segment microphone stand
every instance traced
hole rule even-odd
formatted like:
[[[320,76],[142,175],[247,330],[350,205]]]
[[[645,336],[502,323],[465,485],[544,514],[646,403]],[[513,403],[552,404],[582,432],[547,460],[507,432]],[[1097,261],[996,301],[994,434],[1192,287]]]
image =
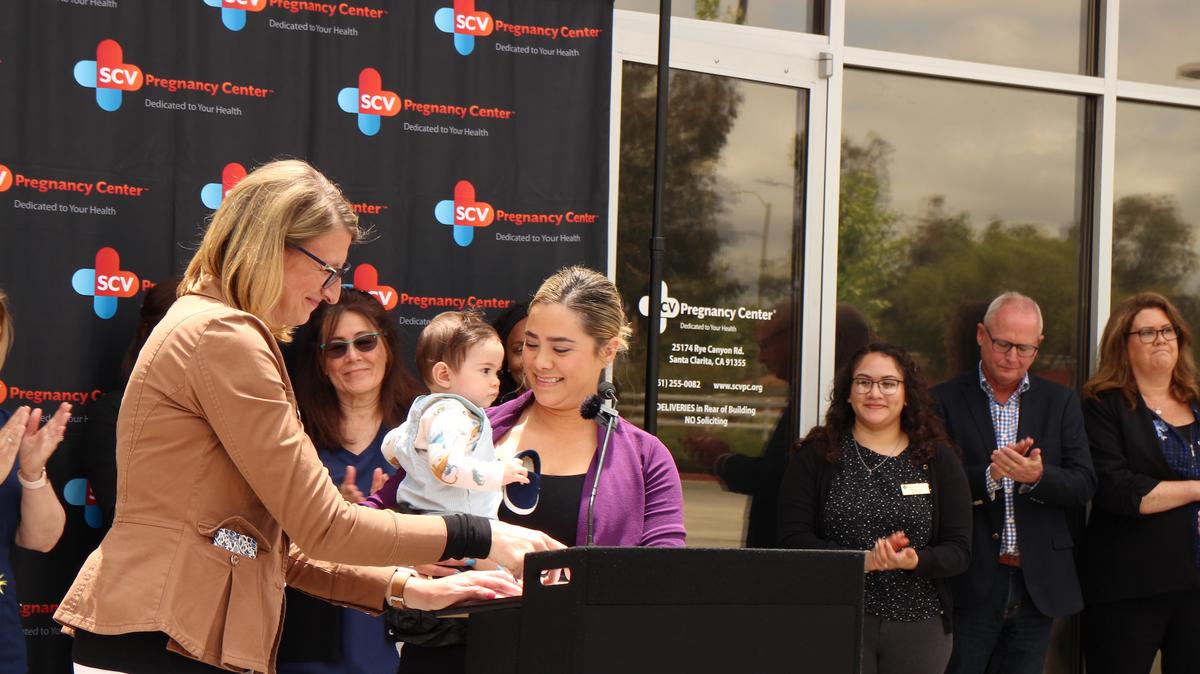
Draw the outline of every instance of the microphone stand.
[[[605,427],[605,432],[598,459],[597,472],[589,497],[588,508],[586,545],[593,546],[594,528],[593,508],[601,477],[607,450],[613,429],[616,425],[617,417],[617,411],[605,405],[599,414],[606,418]]]
[[[591,397],[589,401],[596,411],[590,415],[582,413],[585,417],[589,416],[606,428],[601,445],[598,460],[596,476],[589,495],[587,517],[587,528],[585,545],[592,546],[594,539],[594,504],[598,489],[611,436],[620,414],[615,405],[617,400],[615,389],[610,382],[601,382],[597,395]],[[585,401],[585,407],[589,407],[589,403]]]

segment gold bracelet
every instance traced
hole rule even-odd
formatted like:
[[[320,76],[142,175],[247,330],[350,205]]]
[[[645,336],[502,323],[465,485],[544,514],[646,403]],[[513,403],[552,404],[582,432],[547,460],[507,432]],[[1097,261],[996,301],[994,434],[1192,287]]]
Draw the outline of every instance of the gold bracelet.
[[[27,480],[22,477],[19,470],[17,472],[17,477],[21,486],[26,489],[37,489],[46,486],[48,483],[46,471],[45,467],[43,467],[38,478],[34,480]]]

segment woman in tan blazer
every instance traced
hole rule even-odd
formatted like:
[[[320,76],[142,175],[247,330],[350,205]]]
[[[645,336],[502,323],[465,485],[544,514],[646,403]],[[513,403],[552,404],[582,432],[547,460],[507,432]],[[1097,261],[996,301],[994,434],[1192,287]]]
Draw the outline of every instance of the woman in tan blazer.
[[[468,516],[410,516],[353,506],[340,496],[305,433],[276,340],[285,341],[321,302],[337,302],[349,245],[361,237],[356,215],[337,187],[303,161],[280,161],[258,168],[226,195],[185,274],[177,300],[142,349],[125,393],[118,422],[118,494],[114,526],[84,565],[54,617],[74,636],[76,671],[156,672],[229,670],[273,673],[285,583],[315,596],[377,614],[386,603],[436,609],[461,600],[516,593],[520,589],[500,572],[472,572],[430,582],[395,566],[464,557],[489,558],[519,574],[526,552],[562,547],[544,534]]]

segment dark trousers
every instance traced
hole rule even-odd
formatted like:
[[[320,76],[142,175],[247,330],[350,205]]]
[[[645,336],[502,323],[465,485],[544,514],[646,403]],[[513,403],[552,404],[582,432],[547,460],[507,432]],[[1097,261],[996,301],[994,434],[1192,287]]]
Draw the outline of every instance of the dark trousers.
[[[955,607],[953,624],[954,634],[953,651],[946,674],[1042,674],[1050,640],[1053,619],[1041,613],[1034,604],[1025,587],[1022,571],[1016,568],[1004,566],[985,600],[971,606]]]
[[[945,633],[942,615],[923,620],[911,622],[892,621],[868,614],[864,616],[861,674],[927,674],[940,671],[944,668],[951,649],[951,635]]]
[[[1137,674],[1150,671],[1156,652],[1162,650],[1162,674],[1200,674],[1200,590],[1191,590],[1133,599],[1088,605],[1083,612],[1083,643],[1088,674]]]

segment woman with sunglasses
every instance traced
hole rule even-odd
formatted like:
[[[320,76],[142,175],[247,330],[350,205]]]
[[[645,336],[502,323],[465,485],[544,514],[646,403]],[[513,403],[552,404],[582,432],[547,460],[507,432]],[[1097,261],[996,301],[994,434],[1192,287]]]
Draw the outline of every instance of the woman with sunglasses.
[[[963,468],[936,414],[928,388],[914,361],[903,349],[884,343],[873,343],[860,349],[837,373],[825,425],[814,428],[802,442],[784,476],[779,499],[779,544],[784,548],[863,550],[865,579],[863,640],[861,671],[865,674],[923,674],[943,671],[951,654],[952,599],[947,579],[966,571],[970,558],[971,499]]]
[[[386,603],[436,609],[461,600],[515,593],[520,589],[500,573],[465,573],[435,585],[402,566],[467,556],[484,557],[520,572],[526,552],[563,547],[543,534],[467,516],[430,517],[375,511],[348,503],[331,481],[303,427],[277,341],[290,341],[293,326],[304,324],[320,303],[338,301],[350,244],[362,237],[355,213],[338,188],[308,164],[295,160],[270,163],[249,174],[224,197],[182,279],[178,299],[143,346],[127,387],[118,422],[118,500],[113,526],[83,567],[54,616],[74,638],[76,672],[273,671],[286,584],[324,599],[378,614]]]
[[[1149,672],[1158,651],[1162,652],[1162,673],[1200,672],[1200,651],[1194,642],[1200,625],[1200,530],[1200,388],[1192,352],[1194,335],[1177,307],[1158,293],[1140,293],[1120,302],[1112,311],[1102,337],[1099,366],[1084,388],[1084,422],[1098,479],[1080,561],[1085,602],[1083,644],[1088,674]]]
[[[379,450],[386,431],[402,423],[415,396],[422,391],[403,363],[405,357],[398,328],[380,302],[364,291],[343,287],[338,304],[322,304],[296,336],[293,370],[297,401],[306,430],[332,480],[347,501],[355,504],[378,488],[395,472]],[[337,607],[290,588],[286,592],[287,613],[279,649],[280,674],[310,674],[344,672],[394,674],[399,662],[394,645],[385,638],[384,619],[349,608]]]

